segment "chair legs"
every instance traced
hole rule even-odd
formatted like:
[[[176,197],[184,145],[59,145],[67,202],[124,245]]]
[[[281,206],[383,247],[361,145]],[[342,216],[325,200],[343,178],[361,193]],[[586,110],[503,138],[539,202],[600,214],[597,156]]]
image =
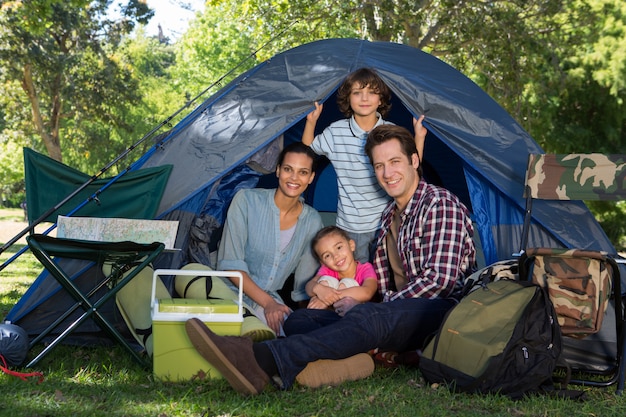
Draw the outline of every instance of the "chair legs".
[[[94,243],[64,239],[57,239],[39,235],[32,235],[27,238],[31,249],[35,256],[62,287],[76,302],[30,343],[31,347],[46,337],[77,310],[81,308],[84,312],[63,330],[33,359],[26,366],[31,367],[38,363],[48,352],[60,343],[86,320],[90,318],[115,341],[125,348],[137,362],[146,367],[150,365],[113,326],[101,312],[101,308],[110,300],[143,269],[151,263],[163,250],[164,244],[155,244],[143,245],[124,242],[120,249],[116,249],[116,244],[98,242]],[[139,263],[128,275],[120,277],[116,267],[113,272],[100,281],[87,292],[82,291],[51,256],[57,256],[91,261],[101,266],[101,262],[110,262],[122,265],[133,262]],[[98,295],[103,289],[105,294]]]

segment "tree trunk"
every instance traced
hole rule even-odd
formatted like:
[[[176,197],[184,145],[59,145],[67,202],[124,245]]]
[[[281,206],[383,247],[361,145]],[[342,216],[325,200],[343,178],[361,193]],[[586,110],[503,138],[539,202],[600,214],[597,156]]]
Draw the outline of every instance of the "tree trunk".
[[[32,78],[32,72],[30,64],[26,64],[24,67],[24,76],[22,82],[22,86],[28,97],[31,104],[33,120],[37,131],[41,137],[50,157],[62,163],[62,157],[59,138],[58,119],[58,112],[55,112],[56,116],[52,124],[53,127],[51,132],[47,132],[45,124],[42,118],[39,102]],[[55,101],[54,108],[58,108],[58,95],[55,95]]]

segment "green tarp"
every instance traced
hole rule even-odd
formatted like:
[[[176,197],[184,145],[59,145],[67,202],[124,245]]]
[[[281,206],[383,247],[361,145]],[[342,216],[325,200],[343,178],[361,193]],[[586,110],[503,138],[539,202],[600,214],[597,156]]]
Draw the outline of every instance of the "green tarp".
[[[171,164],[129,172],[117,179],[98,196],[98,202],[92,200],[72,215],[90,217],[118,217],[136,219],[154,219],[172,168]],[[36,220],[84,184],[90,180],[90,176],[28,148],[24,148],[24,156],[27,210],[29,222]],[[58,215],[66,215],[111,181],[111,178],[101,178],[95,180],[44,220],[55,224]]]

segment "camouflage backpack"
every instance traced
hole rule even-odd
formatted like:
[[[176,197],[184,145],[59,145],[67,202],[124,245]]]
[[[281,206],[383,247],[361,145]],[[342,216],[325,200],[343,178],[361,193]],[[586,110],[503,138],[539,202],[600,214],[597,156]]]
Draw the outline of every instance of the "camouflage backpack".
[[[612,268],[607,268],[604,254],[600,252],[586,251],[575,249],[565,249],[535,248],[527,250],[520,260],[520,274],[531,277],[533,282],[547,289],[551,300],[554,306],[562,333],[575,338],[583,338],[589,334],[596,333],[600,330],[605,312],[611,295],[612,281]]]
[[[500,260],[478,270],[465,279],[464,288],[462,294],[463,297],[481,287],[482,283],[495,282],[503,279],[510,280],[519,280],[519,274],[518,259],[508,259],[506,260]]]

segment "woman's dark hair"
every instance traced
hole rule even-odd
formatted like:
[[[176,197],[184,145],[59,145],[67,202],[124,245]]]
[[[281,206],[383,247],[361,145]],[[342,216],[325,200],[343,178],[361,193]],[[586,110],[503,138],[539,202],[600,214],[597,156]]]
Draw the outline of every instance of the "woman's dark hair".
[[[351,240],[348,233],[344,230],[334,225],[330,225],[332,226],[327,226],[319,230],[311,240],[311,249],[314,256],[318,261],[320,261],[319,257],[315,249],[316,246],[322,238],[332,234],[338,234],[347,241]]]
[[[337,95],[337,102],[340,110],[346,117],[350,117],[354,114],[350,104],[350,95],[353,88],[356,85],[361,88],[368,86],[379,95],[381,103],[377,110],[384,119],[386,117],[391,107],[391,92],[389,88],[380,77],[374,69],[368,68],[360,68],[349,74],[339,88]]]
[[[373,165],[372,155],[372,151],[374,147],[391,140],[395,139],[399,141],[401,146],[402,151],[407,157],[410,160],[412,154],[417,154],[419,160],[419,154],[417,150],[414,138],[408,130],[401,126],[389,124],[384,124],[376,127],[368,134],[365,146],[365,151],[370,160]],[[422,177],[422,167],[420,162],[417,169],[418,174]]]
[[[284,147],[280,153],[278,157],[276,167],[280,167],[283,163],[286,154],[291,153],[299,153],[304,154],[308,156],[312,159],[312,172],[315,172],[317,167],[317,155],[310,147],[306,145],[301,142],[294,142]]]

